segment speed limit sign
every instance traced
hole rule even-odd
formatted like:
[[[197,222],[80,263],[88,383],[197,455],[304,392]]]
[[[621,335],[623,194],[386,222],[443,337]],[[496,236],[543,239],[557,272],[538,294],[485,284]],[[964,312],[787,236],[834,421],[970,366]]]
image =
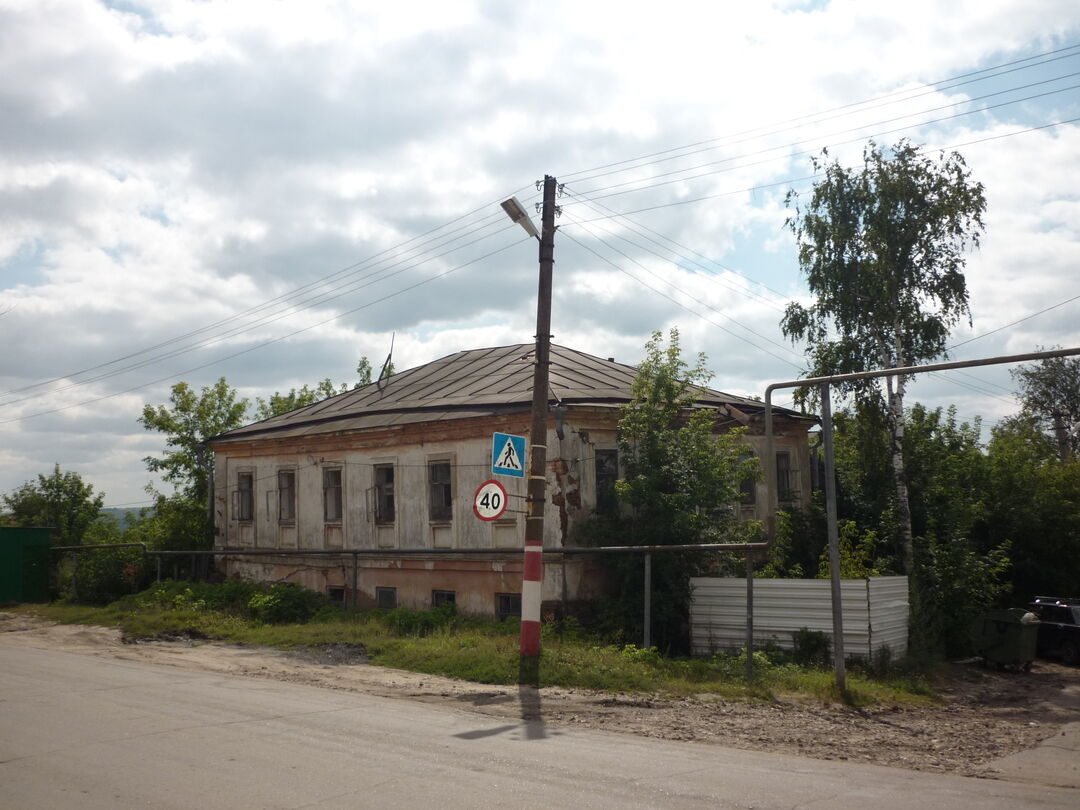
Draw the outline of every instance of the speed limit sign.
[[[481,520],[493,521],[502,516],[506,509],[508,499],[506,489],[499,481],[492,479],[481,484],[476,493],[474,500],[474,512]]]

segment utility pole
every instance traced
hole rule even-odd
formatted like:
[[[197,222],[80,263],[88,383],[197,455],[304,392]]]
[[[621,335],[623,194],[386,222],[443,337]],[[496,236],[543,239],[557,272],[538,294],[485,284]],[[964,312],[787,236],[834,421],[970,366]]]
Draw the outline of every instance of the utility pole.
[[[539,245],[539,274],[535,355],[532,396],[530,447],[530,460],[527,488],[527,503],[522,580],[519,683],[538,685],[539,674],[541,604],[542,600],[544,516],[545,511],[549,373],[551,307],[557,182],[553,176],[545,176]]]

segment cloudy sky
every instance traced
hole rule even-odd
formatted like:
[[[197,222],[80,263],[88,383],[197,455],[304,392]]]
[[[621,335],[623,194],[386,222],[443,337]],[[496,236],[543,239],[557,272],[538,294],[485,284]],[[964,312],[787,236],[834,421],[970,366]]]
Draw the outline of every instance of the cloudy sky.
[[[973,319],[953,334],[958,360],[1080,344],[1080,26],[1075,0],[672,2],[360,2],[0,0],[0,493],[60,464],[105,491],[107,506],[146,502],[144,457],[163,445],[136,422],[144,403],[163,403],[176,380],[202,387],[221,376],[252,398],[325,378],[351,383],[361,354],[381,364],[394,333],[394,363],[401,370],[462,349],[527,342],[534,332],[536,246],[499,210],[498,201],[514,193],[531,208],[545,172],[565,183],[557,249],[553,333],[560,344],[635,364],[651,331],[679,326],[685,349],[707,352],[717,389],[759,395],[768,383],[797,377],[806,364],[777,327],[787,300],[806,297],[782,203],[786,190],[811,188],[810,156],[826,147],[843,162],[855,162],[868,138],[960,150],[988,197],[985,238],[967,266]],[[993,422],[1017,409],[1008,372],[1000,369],[927,378],[915,384],[912,398]]]

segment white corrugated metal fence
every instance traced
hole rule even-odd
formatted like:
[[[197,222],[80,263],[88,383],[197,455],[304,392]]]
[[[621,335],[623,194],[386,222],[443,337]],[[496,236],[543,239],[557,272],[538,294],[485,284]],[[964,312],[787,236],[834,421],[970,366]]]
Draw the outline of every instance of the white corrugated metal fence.
[[[847,655],[869,656],[882,646],[888,647],[896,658],[906,654],[908,630],[908,580],[903,576],[841,580],[845,651]],[[804,628],[823,632],[832,637],[830,580],[754,579],[754,645],[770,642],[786,650],[793,647],[792,633]],[[746,580],[741,578],[722,578],[703,577],[692,579],[691,626],[693,652],[700,656],[723,650],[736,650],[745,646],[746,620]]]

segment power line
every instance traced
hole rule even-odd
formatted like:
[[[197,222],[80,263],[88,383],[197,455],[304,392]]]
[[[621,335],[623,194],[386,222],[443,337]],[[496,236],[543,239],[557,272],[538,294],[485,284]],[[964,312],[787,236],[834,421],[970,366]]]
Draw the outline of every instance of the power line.
[[[753,185],[739,189],[725,191],[614,213],[609,215],[580,220],[579,224],[587,224],[619,216],[626,216],[716,199],[723,197],[803,183],[813,180],[820,175],[812,174],[801,177],[792,178],[770,183]],[[1021,129],[1011,132],[979,138],[968,141],[941,147],[942,150],[957,149],[967,146],[977,145],[1006,138],[1080,122],[1079,117]],[[601,197],[620,196],[619,193]]]
[[[795,368],[799,368],[797,365],[759,346],[752,341],[712,320],[645,282],[636,276],[622,268],[586,244],[575,238],[572,234],[566,233],[565,236],[606,263],[651,291],[715,327],[744,342],[756,349],[765,353],[777,360]],[[629,260],[634,261],[616,247],[607,246]],[[587,228],[583,229],[595,238],[600,239]]]
[[[795,356],[802,357],[798,353],[743,324],[734,318],[721,312],[704,301],[696,299],[699,303],[717,314],[721,315],[731,322],[755,336],[772,344],[783,351],[787,351]],[[653,277],[657,278],[656,274],[624,252],[606,242],[603,238],[588,229],[583,229],[615,251]],[[667,262],[667,259],[653,251],[618,234],[608,233],[643,251],[650,253]],[[690,298],[695,298],[692,294],[682,289],[666,278],[665,283],[674,290]]]
[[[816,150],[804,150],[798,153],[790,154],[786,153],[780,156],[750,163],[737,165],[685,177],[677,178],[653,183],[651,178],[586,190],[594,200],[607,198],[646,191],[677,183],[686,182],[733,171],[774,162],[782,159],[786,161],[792,158],[814,154]],[[980,113],[984,113],[994,109],[1056,94],[1070,90],[1080,89],[1080,83],[1064,88],[1047,92],[973,110],[969,110],[942,117],[868,134],[862,134],[856,137],[830,145],[834,147],[864,142],[867,138],[872,139],[892,135],[918,127],[923,127]],[[634,182],[647,183],[634,188],[598,195],[597,192],[624,186]],[[788,147],[777,147],[760,151],[760,155],[770,151],[777,151]],[[824,136],[826,138],[856,130],[852,129]],[[716,162],[727,163],[736,158]],[[1055,125],[1070,122],[1059,122]]]
[[[954,89],[959,83],[946,87],[937,87],[940,85],[1010,67],[1029,62],[1035,63],[1017,68],[1017,70],[1035,67],[1075,55],[1080,44],[1074,44],[975,71],[928,83],[911,90],[902,90],[869,99],[837,106],[821,113],[813,113],[762,126],[741,131],[727,135],[670,148],[628,159],[572,172],[563,172],[558,175],[565,180],[571,178],[582,180],[581,175],[652,158],[670,154],[744,135],[748,135],[770,127],[780,126],[813,119],[817,116],[866,105],[921,90],[933,91]],[[983,77],[991,78],[1013,72],[1009,70]],[[1042,62],[1033,61],[1049,56],[1055,56]],[[671,159],[677,159],[686,155],[674,155]],[[769,131],[764,134],[775,134]]]
[[[524,241],[530,241],[528,236],[523,240],[519,239],[481,256],[377,299],[305,327],[200,365],[120,391],[76,403],[5,420],[0,420],[0,424],[8,424],[91,404],[125,394],[173,379],[182,374],[188,374],[282,341],[380,303],[447,276],[459,270],[502,252]]]
[[[332,294],[323,294],[319,297],[306,299],[292,309],[267,315],[253,322],[210,337],[203,341],[149,357],[144,360],[54,389],[49,393],[57,393],[106,379],[200,349],[208,348],[229,338],[237,336],[328,302],[416,268],[422,263],[441,258],[456,250],[471,246],[511,228],[511,225],[502,225],[501,218],[496,219],[501,226],[499,230],[425,259],[417,264],[412,264],[390,272],[407,260],[402,260],[378,271],[379,276],[361,283],[362,279],[340,287]],[[16,404],[35,397],[27,396],[1,403],[0,407]],[[459,239],[477,232],[489,226],[477,228]]]
[[[432,235],[493,206],[497,200],[474,209],[462,215],[360,261],[230,316],[145,348],[97,365],[71,372],[54,378],[0,393],[0,397],[19,393],[101,369],[173,344],[224,325],[301,295],[330,281],[353,275],[382,257],[400,250],[419,240],[427,240],[408,250],[411,251],[466,228],[474,227],[474,231],[499,218],[497,214],[487,214],[476,223],[465,224],[440,237],[432,237]],[[516,194],[529,190],[527,186],[512,193]]]
[[[745,274],[720,262],[710,258],[630,218],[620,214],[609,207],[573,190],[563,188],[572,198],[579,198],[595,210],[603,210],[626,223],[629,230],[636,233],[655,245],[700,268],[708,274],[708,278],[716,283],[722,283],[704,264],[688,257],[652,238],[645,233],[652,234],[686,252],[702,259],[769,291],[778,297],[787,300],[787,296],[751,278]],[[779,311],[779,307],[764,297],[728,284],[723,285],[745,296],[754,298]]]

